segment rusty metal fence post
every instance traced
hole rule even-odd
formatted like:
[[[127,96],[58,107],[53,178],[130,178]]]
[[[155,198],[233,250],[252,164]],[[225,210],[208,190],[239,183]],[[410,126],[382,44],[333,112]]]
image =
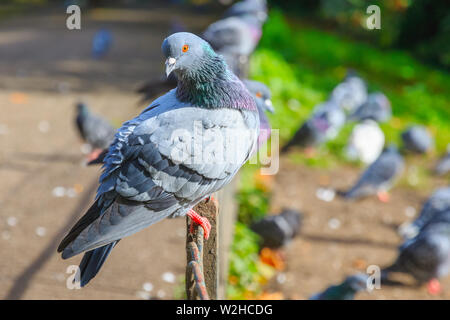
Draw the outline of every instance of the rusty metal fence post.
[[[204,241],[204,235],[202,227],[196,226],[193,233],[190,232],[190,218],[186,217],[187,230],[186,245],[187,260],[186,277],[186,292],[188,300],[202,300],[217,299],[218,277],[219,270],[218,255],[219,234],[218,229],[218,204],[216,200],[205,202],[199,203],[194,209],[198,214],[207,218],[211,225],[211,231],[208,240]]]

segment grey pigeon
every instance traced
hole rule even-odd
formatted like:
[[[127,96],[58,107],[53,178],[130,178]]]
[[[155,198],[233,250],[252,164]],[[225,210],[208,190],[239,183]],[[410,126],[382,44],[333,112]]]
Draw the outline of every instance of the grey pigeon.
[[[349,113],[353,113],[358,107],[366,101],[367,97],[367,86],[364,80],[357,75],[354,71],[350,70],[345,77],[344,81],[337,85],[333,90],[328,100],[332,100]]]
[[[261,23],[265,22],[267,18],[267,4],[266,0],[244,0],[235,3],[229,8],[224,12],[224,17],[228,17],[235,16],[240,17],[251,14],[256,16]]]
[[[347,199],[355,199],[372,195],[388,191],[392,186],[394,182],[404,170],[404,161],[402,156],[398,152],[395,146],[392,145],[385,149],[375,162],[374,162],[364,171],[359,179],[351,189],[342,195]]]
[[[353,113],[348,116],[348,121],[356,121],[373,120],[380,123],[387,122],[392,116],[391,104],[388,99],[384,94],[380,92],[368,94],[367,100],[356,109]]]
[[[324,291],[320,293],[315,294],[309,298],[311,300],[353,300],[356,294],[361,291],[366,290],[367,286],[368,279],[368,275],[361,273],[359,273],[348,277],[340,284],[331,286]]]
[[[175,72],[178,80],[177,87],[154,101],[137,117],[124,123],[118,131],[106,157],[95,201],[88,211],[75,225],[59,245],[58,252],[62,252],[63,260],[85,251],[81,264],[81,286],[85,285],[95,276],[118,241],[166,218],[187,215],[204,228],[206,238],[210,228],[206,219],[201,217],[192,210],[196,204],[228,184],[240,168],[248,159],[257,147],[259,120],[255,101],[243,84],[227,67],[222,58],[215,53],[208,43],[195,35],[185,32],[172,34],[163,41],[162,50],[166,58],[166,75]],[[205,146],[207,141],[212,142]]]
[[[345,115],[342,109],[333,101],[327,101],[327,102],[320,104],[315,108],[311,117],[303,123],[303,125],[299,128],[291,139],[282,149],[283,153],[295,146],[306,148],[316,146],[321,144],[336,137],[342,127],[345,123]]]
[[[89,109],[85,103],[81,102],[77,104],[76,125],[78,129],[79,133],[83,140],[87,142],[93,149],[100,149],[102,150],[108,147],[113,141],[115,136],[116,130],[108,121],[99,116],[92,113]]]
[[[218,54],[222,55],[231,70],[240,78],[245,78],[247,75],[249,58],[259,42],[262,35],[262,22],[258,18],[258,12],[263,9],[258,9],[253,2],[260,2],[257,0],[251,0],[245,7],[250,6],[252,10],[238,10],[232,14],[232,12],[223,19],[217,21],[208,26],[206,30],[203,32],[202,36],[213,48]],[[167,79],[158,78],[148,82],[136,91],[144,95],[141,102],[147,101],[175,87],[177,82],[175,74],[171,74]]]
[[[251,229],[260,236],[262,241],[261,246],[273,249],[277,249],[287,244],[298,234],[301,224],[302,218],[302,214],[296,210],[288,209],[284,209],[280,214],[267,216],[251,225]]]
[[[431,135],[425,126],[416,125],[410,127],[400,134],[403,142],[403,146],[405,150],[415,153],[425,153],[432,149],[434,145],[434,141]]]
[[[427,200],[423,206],[418,216],[412,223],[404,225],[400,228],[400,232],[403,237],[407,239],[413,238],[415,236],[419,233],[421,229],[434,219],[438,219],[446,212],[450,212],[450,187],[444,187],[436,190]]]
[[[450,172],[450,151],[449,151],[440,159],[435,168],[434,171],[437,175],[444,175]]]
[[[271,92],[269,88],[264,84],[260,82],[252,80],[243,80],[244,84],[252,95],[255,100],[258,109],[260,124],[260,131],[258,139],[258,145],[259,147],[268,140],[271,134],[271,129],[269,121],[265,113],[266,112],[274,113],[274,110],[271,99]]]
[[[412,275],[419,285],[430,281],[434,281],[448,274],[450,263],[450,218],[450,209],[442,215],[446,217],[445,220],[433,218],[427,225],[423,227],[420,231],[414,238],[406,240],[400,247],[398,256],[395,262],[390,266],[382,270],[381,282],[387,284],[391,283],[390,275],[393,271]]]

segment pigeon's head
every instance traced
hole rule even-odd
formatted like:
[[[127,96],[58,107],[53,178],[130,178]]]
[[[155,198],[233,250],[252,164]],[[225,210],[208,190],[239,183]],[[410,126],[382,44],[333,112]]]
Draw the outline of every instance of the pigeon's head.
[[[245,85],[254,98],[259,109],[263,111],[269,111],[270,113],[274,113],[274,110],[271,99],[271,92],[269,88],[264,84],[260,82],[251,80],[243,80],[244,85]]]
[[[85,103],[81,101],[77,103],[76,106],[78,114],[86,114],[90,111],[89,110],[87,106],[86,103]]]
[[[388,145],[383,151],[383,153],[398,153],[398,147],[394,144],[392,143]]]
[[[173,71],[178,75],[183,75],[196,70],[217,55],[208,43],[199,37],[191,33],[185,32],[179,32],[171,35],[164,40],[162,44],[162,51],[166,58],[166,75],[169,76]]]

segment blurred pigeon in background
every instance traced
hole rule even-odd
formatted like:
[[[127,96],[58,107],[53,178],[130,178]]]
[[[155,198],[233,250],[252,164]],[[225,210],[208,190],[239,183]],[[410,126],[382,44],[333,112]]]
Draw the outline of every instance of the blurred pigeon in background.
[[[369,94],[366,101],[362,104],[352,113],[348,117],[348,121],[361,121],[370,119],[381,123],[389,121],[392,116],[391,104],[388,99],[384,94],[379,92]]]
[[[402,156],[398,152],[397,148],[393,145],[391,145],[383,151],[376,161],[371,164],[363,173],[355,185],[348,191],[342,194],[345,199],[355,199],[372,195],[377,194],[380,201],[387,202],[389,199],[387,192],[392,186],[395,181],[404,170],[404,161]]]
[[[441,290],[438,278],[448,275],[450,263],[450,218],[450,209],[443,213],[448,218],[444,221],[435,217],[425,225],[414,238],[406,240],[400,247],[398,256],[395,262],[390,266],[382,270],[381,277],[382,284],[390,284],[395,283],[390,278],[391,272],[397,272],[409,274],[416,279],[418,286],[428,282],[428,290],[430,294],[438,294]]]
[[[427,200],[423,206],[418,216],[412,223],[408,223],[401,226],[399,230],[400,234],[406,239],[410,239],[416,236],[425,225],[435,218],[439,220],[438,216],[446,212],[450,212],[450,187],[444,187],[436,190]]]
[[[262,34],[262,26],[267,17],[267,7],[265,1],[261,0],[248,0],[239,2],[229,8],[224,18],[213,23],[207,27],[202,36],[213,48],[218,54],[222,55],[231,70],[241,79],[247,78],[248,68],[248,63],[251,55],[258,44]],[[176,77],[172,74],[168,79],[162,78],[155,79],[147,83],[136,91],[144,95],[141,103],[153,98],[176,86]]]
[[[368,275],[361,273],[359,273],[348,277],[340,284],[331,286],[324,291],[320,293],[315,294],[309,298],[311,300],[353,300],[356,294],[361,291],[366,290],[367,287]]]
[[[264,84],[260,82],[246,79],[242,81],[252,95],[255,100],[258,109],[260,124],[260,131],[258,139],[258,147],[259,147],[268,140],[271,134],[271,127],[268,119],[265,113],[266,112],[274,113],[274,110],[271,99],[271,93],[269,88]]]
[[[228,8],[225,12],[223,16],[226,18],[227,17],[235,16],[240,17],[250,14],[255,15],[260,22],[263,23],[267,20],[267,13],[268,9],[266,0],[245,0],[234,3],[230,8]]]
[[[381,153],[383,149],[385,141],[385,137],[383,132],[375,121],[371,120],[364,120],[363,122],[356,125],[353,129],[346,148],[346,154],[349,159],[358,160],[367,165],[375,161]]]
[[[351,114],[361,105],[367,100],[367,86],[364,80],[357,75],[353,70],[349,70],[343,82],[342,82],[335,87],[332,92],[329,99],[335,102],[347,112]]]
[[[190,33],[176,33],[165,39],[161,48],[166,58],[166,75],[175,72],[179,81],[176,89],[157,99],[137,117],[125,123],[118,131],[105,159],[104,170],[99,180],[100,184],[95,202],[61,242],[58,248],[64,260],[86,251],[80,264],[82,286],[86,285],[97,273],[118,241],[168,217],[187,216],[203,227],[207,239],[211,226],[207,219],[197,214],[192,208],[199,202],[225,186],[230,181],[256,148],[259,128],[259,119],[255,102],[243,84],[228,68],[220,56],[216,54],[204,40]],[[221,152],[213,148],[189,148],[191,141],[203,141],[203,135],[221,138],[234,131],[240,135],[234,139],[227,139],[227,144],[220,144]],[[174,132],[190,133],[190,138],[173,137]],[[200,124],[202,130],[194,130],[195,124]],[[232,149],[233,157],[226,156]],[[180,150],[182,154],[178,154],[173,150]],[[203,80],[201,86],[196,82]]]
[[[103,58],[108,53],[112,46],[113,40],[112,33],[109,31],[105,29],[101,29],[94,35],[92,43],[92,54],[93,58],[98,59]]]
[[[282,148],[282,152],[286,152],[293,147],[296,146],[304,148],[312,148],[336,137],[342,127],[345,123],[345,115],[342,109],[333,101],[327,101],[327,102],[320,104],[314,109],[311,117],[303,123],[303,124],[297,131],[289,142]]]
[[[449,149],[450,145],[446,148],[449,150],[438,162],[434,170],[435,174],[440,175],[444,175],[450,172],[450,151]]]
[[[261,237],[262,241],[261,246],[273,249],[277,249],[284,246],[290,242],[299,232],[302,220],[302,214],[298,211],[290,209],[284,209],[280,214],[267,216],[251,225],[251,229]]]
[[[418,125],[410,127],[401,133],[401,137],[403,142],[403,146],[405,150],[415,153],[425,153],[429,151],[433,148],[434,144],[434,140],[429,132],[426,127]]]
[[[109,147],[109,146],[114,140],[116,130],[108,121],[97,115],[91,113],[89,109],[85,103],[79,102],[77,105],[77,113],[75,121],[77,127],[80,135],[84,141],[85,141],[91,146],[92,150],[87,160],[91,161],[97,158],[104,149]]]

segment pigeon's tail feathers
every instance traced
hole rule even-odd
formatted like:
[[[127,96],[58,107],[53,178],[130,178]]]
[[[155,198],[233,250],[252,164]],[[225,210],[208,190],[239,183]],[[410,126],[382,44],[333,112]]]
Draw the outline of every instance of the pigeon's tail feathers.
[[[87,163],[88,167],[90,165],[94,165],[103,164],[105,158],[109,150],[110,149],[104,149],[99,155],[97,158]]]
[[[88,210],[82,218],[78,221],[61,242],[58,247],[57,251],[62,253],[64,249],[69,246],[70,243],[77,238],[77,237],[85,228],[99,217],[101,213],[102,207],[99,203],[99,198],[94,203]],[[69,258],[71,256],[66,256],[63,252],[63,259]]]
[[[120,240],[118,240],[106,245],[87,252],[84,255],[79,266],[80,270],[80,286],[83,287],[93,278],[95,277],[103,265],[109,255],[111,251]]]

